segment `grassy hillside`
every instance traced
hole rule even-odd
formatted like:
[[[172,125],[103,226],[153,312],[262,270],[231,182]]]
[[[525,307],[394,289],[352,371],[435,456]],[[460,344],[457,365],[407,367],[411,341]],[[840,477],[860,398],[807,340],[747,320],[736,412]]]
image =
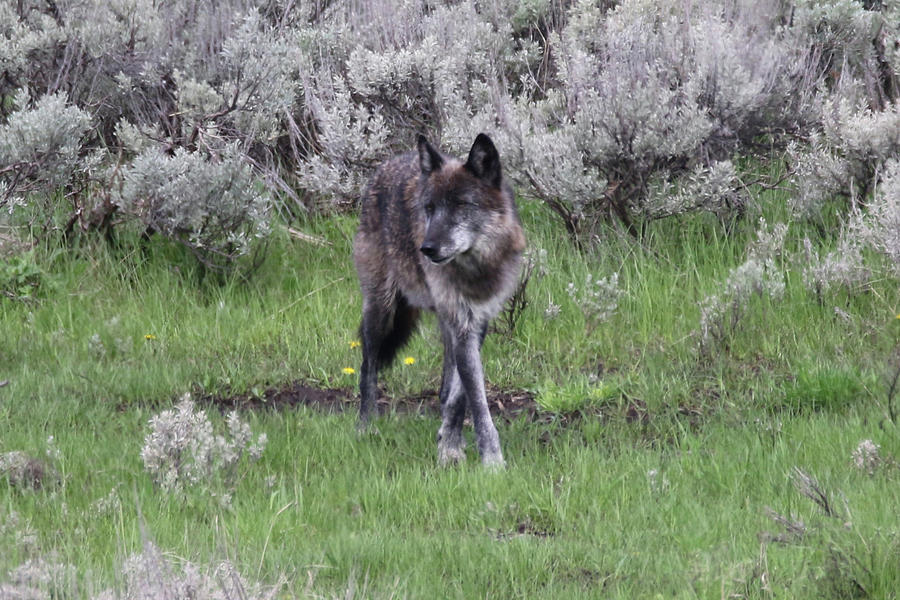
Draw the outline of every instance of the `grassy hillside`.
[[[484,473],[470,443],[468,465],[438,469],[434,441],[439,419],[431,412],[383,415],[374,435],[356,436],[352,404],[345,413],[326,414],[313,408],[243,411],[240,417],[269,440],[259,462],[243,458],[232,475],[218,473],[180,495],[166,493],[146,470],[140,456],[151,418],[183,396],[255,396],[296,381],[312,387],[354,390],[360,355],[355,345],[360,303],[350,253],[354,218],[309,219],[296,227],[327,241],[323,246],[276,233],[264,264],[247,281],[201,277],[189,257],[158,242],[43,248],[4,262],[0,325],[0,453],[23,451],[41,465],[40,487],[18,477],[8,453],[0,487],[0,592],[35,587],[55,597],[93,597],[105,589],[134,590],[154,579],[176,583],[188,561],[208,576],[220,597],[240,598],[215,568],[227,558],[243,576],[249,596],[255,585],[272,586],[276,597],[810,597],[895,597],[900,586],[900,526],[896,504],[900,437],[889,415],[899,404],[888,395],[900,339],[900,298],[895,279],[876,276],[869,287],[816,294],[803,284],[803,238],[817,232],[793,222],[766,273],[783,281],[783,292],[727,296],[729,274],[747,260],[759,223],[753,218],[722,224],[708,216],[654,224],[641,242],[607,229],[589,251],[577,252],[544,208],[524,200],[523,218],[537,260],[527,290],[528,304],[512,332],[499,324],[484,348],[485,375],[495,389],[524,391],[541,406],[535,415],[498,423],[509,468],[500,474]],[[398,399],[438,388],[441,359],[439,336],[430,317],[404,353],[415,362],[397,365],[383,378],[384,394]],[[713,335],[703,338],[701,310],[713,295],[726,299]],[[599,300],[585,291],[587,276],[608,283]],[[202,402],[218,433],[226,428],[224,413]],[[135,561],[122,565],[151,542],[163,552]],[[879,446],[876,456],[859,454],[858,445],[867,438]],[[786,218],[779,208],[766,213],[769,224]],[[22,564],[43,576],[24,577]]]

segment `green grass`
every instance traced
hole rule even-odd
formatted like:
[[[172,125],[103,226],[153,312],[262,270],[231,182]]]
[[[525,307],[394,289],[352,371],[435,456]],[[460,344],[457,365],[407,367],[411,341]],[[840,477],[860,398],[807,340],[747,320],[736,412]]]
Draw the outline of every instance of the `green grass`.
[[[270,442],[260,462],[247,465],[228,509],[198,490],[181,499],[166,496],[145,472],[139,455],[149,418],[187,392],[253,393],[297,379],[315,386],[354,389],[357,381],[341,369],[360,366],[355,340],[361,304],[349,255],[355,219],[343,217],[307,221],[301,227],[330,241],[322,247],[276,235],[264,265],[247,282],[202,280],[182,254],[163,244],[113,250],[91,240],[71,249],[40,250],[3,271],[22,293],[0,299],[0,405],[0,453],[18,449],[42,457],[51,434],[61,456],[50,461],[61,481],[34,492],[0,482],[0,578],[26,559],[47,555],[76,566],[82,583],[74,598],[120,582],[119,565],[149,538],[170,555],[205,566],[230,558],[249,581],[282,582],[282,597],[611,597],[615,598],[836,597],[862,589],[871,598],[897,597],[900,531],[895,492],[900,468],[888,462],[872,476],[852,467],[851,454],[863,438],[880,443],[882,456],[900,456],[896,426],[885,420],[892,353],[900,338],[897,282],[886,278],[864,293],[838,292],[820,299],[803,288],[801,265],[790,258],[807,232],[793,223],[785,258],[786,288],[783,299],[751,298],[728,336],[706,352],[699,352],[699,301],[720,290],[730,270],[742,262],[756,223],[738,222],[732,235],[704,216],[653,225],[642,245],[609,230],[592,250],[576,253],[543,208],[526,200],[521,207],[530,242],[547,251],[545,274],[531,277],[529,304],[512,335],[489,335],[484,351],[486,377],[495,387],[531,390],[546,410],[539,419],[498,423],[509,468],[497,474],[483,471],[470,443],[468,462],[454,469],[437,468],[434,436],[439,422],[434,415],[389,415],[377,420],[377,435],[356,435],[353,411],[332,416],[306,409],[245,414],[254,432],[265,432]],[[433,318],[428,318],[403,354],[417,359],[414,365],[397,364],[382,380],[389,396],[413,394],[439,386],[441,351]],[[566,285],[615,273],[624,292],[613,318],[594,323],[566,293]],[[841,511],[840,519],[827,516],[791,484],[794,466],[814,475]],[[766,507],[804,522],[808,534],[796,543],[760,542],[782,531],[766,514]],[[104,512],[96,503],[114,490],[122,507]],[[550,299],[562,308],[554,320],[542,316]]]

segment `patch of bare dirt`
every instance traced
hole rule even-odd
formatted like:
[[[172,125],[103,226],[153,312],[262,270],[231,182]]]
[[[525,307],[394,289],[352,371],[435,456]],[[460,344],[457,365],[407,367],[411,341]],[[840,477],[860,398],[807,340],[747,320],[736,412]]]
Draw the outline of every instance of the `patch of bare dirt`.
[[[338,413],[346,410],[357,411],[359,402],[358,394],[355,388],[316,388],[298,380],[284,385],[267,388],[263,393],[216,394],[200,393],[196,395],[200,403],[212,405],[224,410],[281,410],[305,406],[328,413]],[[504,390],[488,386],[487,391],[489,407],[493,416],[510,421],[524,416],[532,420],[536,418],[539,410],[532,393],[524,390]],[[440,405],[437,390],[425,390],[418,394],[393,399],[380,394],[377,404],[378,413],[385,414],[392,412],[404,414],[440,414]]]

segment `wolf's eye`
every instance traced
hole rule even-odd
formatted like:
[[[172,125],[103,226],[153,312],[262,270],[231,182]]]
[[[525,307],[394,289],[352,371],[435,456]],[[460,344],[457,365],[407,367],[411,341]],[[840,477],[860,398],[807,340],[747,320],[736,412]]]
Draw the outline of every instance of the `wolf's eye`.
[[[432,216],[435,210],[435,204],[430,202],[425,204],[425,211],[427,216]]]
[[[462,207],[478,207],[478,200],[466,194],[461,195],[455,196],[452,200],[455,206]]]

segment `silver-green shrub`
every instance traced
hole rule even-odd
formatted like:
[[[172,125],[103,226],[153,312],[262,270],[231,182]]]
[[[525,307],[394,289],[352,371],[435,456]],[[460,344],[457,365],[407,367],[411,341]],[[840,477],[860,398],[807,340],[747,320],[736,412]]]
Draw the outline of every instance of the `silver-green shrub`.
[[[885,265],[894,276],[900,275],[900,146],[900,100],[888,105],[879,111],[838,98],[826,101],[821,129],[813,135],[808,145],[792,145],[791,154],[795,169],[796,194],[791,198],[795,215],[818,222],[828,216],[828,211],[837,212],[841,219],[841,231],[837,248],[821,257],[810,241],[806,243],[807,263],[803,271],[806,285],[820,295],[834,287],[854,291],[865,290],[874,273]],[[865,250],[873,250],[883,261],[882,265],[865,258]]]
[[[283,29],[266,22],[259,10],[268,3],[252,0],[154,2],[150,0],[67,0],[48,4],[31,0],[4,5],[0,13],[0,47],[10,52],[3,56],[4,77],[0,79],[0,97],[27,84],[35,93],[49,92],[51,98],[67,96],[79,110],[90,110],[91,147],[119,150],[104,156],[112,168],[103,170],[105,180],[99,188],[86,186],[63,202],[55,194],[65,174],[84,172],[84,168],[62,160],[60,169],[40,169],[41,179],[29,189],[41,192],[53,209],[71,212],[74,221],[94,209],[82,196],[103,196],[106,202],[94,219],[109,224],[114,205],[103,191],[116,187],[114,179],[124,171],[138,179],[152,163],[141,150],[173,154],[182,171],[190,171],[195,193],[204,183],[211,183],[211,193],[197,194],[199,207],[175,200],[175,194],[154,198],[154,214],[137,211],[155,230],[188,244],[206,262],[217,266],[246,251],[248,236],[266,234],[267,209],[263,211],[260,193],[250,198],[247,172],[254,171],[264,185],[282,191],[284,199],[297,198],[281,176],[276,148],[286,134],[283,124],[296,104],[298,53]],[[71,132],[82,121],[63,114],[54,121],[41,116],[40,123],[67,140],[66,151],[85,137]],[[184,157],[218,154],[224,146],[241,149],[207,165]],[[18,188],[0,182],[0,195],[21,198]],[[135,208],[127,194],[117,200],[123,208]]]
[[[900,153],[898,156],[887,161],[884,166],[884,174],[879,188],[877,188],[866,213],[860,216],[858,222],[862,238],[877,252],[886,258],[895,275],[900,276]],[[896,135],[900,138],[900,126]]]
[[[0,210],[6,206],[34,204],[37,200],[38,217],[46,218],[50,207],[46,194],[29,195],[35,192],[45,192],[67,187],[77,178],[82,177],[94,167],[100,157],[96,154],[88,155],[85,148],[85,140],[93,126],[91,115],[80,108],[69,103],[64,93],[47,94],[33,101],[24,89],[13,98],[18,109],[7,117],[6,122],[0,125],[0,183]]]
[[[225,560],[205,566],[182,559],[176,559],[160,550],[153,542],[146,541],[141,552],[130,555],[117,567],[116,586],[91,594],[98,584],[87,574],[81,573],[70,563],[62,562],[54,551],[28,559],[5,575],[0,584],[0,597],[4,600],[48,600],[60,598],[89,598],[93,600],[271,600],[279,596],[281,585],[264,585],[249,580],[240,573],[232,562]]]
[[[740,149],[751,153],[760,136],[782,130],[797,130],[806,123],[812,88],[808,52],[778,26],[776,5],[701,3],[689,5],[627,0],[605,13],[592,2],[578,2],[571,9],[567,26],[549,37],[558,85],[544,89],[540,99],[517,98],[505,124],[516,144],[517,167],[525,182],[564,218],[571,231],[611,214],[631,229],[639,222],[701,208],[722,211],[740,207],[739,184],[730,158]]]
[[[117,176],[147,169],[151,150],[180,163],[235,147],[241,163],[251,170],[287,217],[309,206],[351,205],[374,167],[387,156],[411,147],[416,133],[425,132],[449,151],[462,155],[478,131],[490,132],[520,193],[540,196],[577,235],[601,219],[619,220],[632,230],[649,220],[699,210],[726,213],[743,210],[746,198],[737,156],[766,158],[792,134],[805,139],[811,125],[860,102],[879,114],[897,99],[899,7],[845,0],[655,2],[650,0],[475,0],[338,2],[251,0],[58,0],[25,0],[0,4],[0,127],[9,126],[14,113],[9,97],[27,86],[36,97],[63,98],[90,117],[89,129],[68,142],[83,142],[77,156],[110,162],[111,169],[69,168],[70,174],[87,172],[107,181],[75,186],[57,206],[78,215],[94,211],[80,196],[99,195],[117,187]],[[795,160],[800,175],[829,169],[844,178],[844,158],[824,132],[796,150],[818,165]],[[169,212],[153,229],[197,247],[223,248],[182,225],[197,219]],[[50,199],[66,178],[64,172],[50,168],[29,187]],[[21,178],[0,177],[0,196],[22,200]],[[800,204],[815,206],[820,195],[809,183]],[[113,204],[108,197],[96,217],[108,225]],[[244,220],[222,237],[245,238]],[[189,212],[187,203],[166,201],[169,206]]]
[[[255,242],[269,233],[270,201],[236,145],[230,145],[214,156],[199,151],[191,152],[180,148],[170,157],[155,148],[145,150],[121,171],[122,185],[115,199],[121,210],[140,219],[145,226],[183,244],[192,250],[206,266],[221,269],[230,267],[236,259],[251,252]]]
[[[795,213],[804,217],[817,218],[832,199],[839,197],[849,199],[851,203],[865,203],[887,171],[887,162],[900,154],[900,99],[880,111],[856,105],[845,99],[833,98],[823,102],[821,128],[813,134],[808,144],[794,144],[790,151],[795,170],[796,193],[792,200]]]
[[[116,589],[110,589],[93,596],[93,600],[147,600],[154,599],[229,600],[270,600],[278,596],[279,586],[269,587],[247,581],[230,561],[223,561],[216,565],[204,567],[186,560],[176,561],[165,554],[154,544],[148,541],[144,545],[143,551],[128,557],[121,566],[122,584]]]
[[[805,251],[802,256],[804,261],[803,270],[804,282],[807,288],[815,293],[819,297],[833,289],[843,289],[849,291],[854,291],[865,288],[872,278],[871,269],[866,266],[863,255],[864,244],[852,227],[846,227],[842,232],[836,249],[821,256],[807,236],[804,240]]]
[[[790,204],[796,216],[821,224],[832,220],[835,214],[839,217],[841,230],[837,248],[821,256],[811,241],[807,241],[804,279],[808,287],[820,295],[833,287],[855,292],[867,288],[868,283],[885,263],[896,275],[900,270],[900,242],[896,233],[900,220],[897,207],[897,158],[900,154],[900,3],[875,3],[846,0],[829,0],[824,2],[799,2],[794,15],[795,29],[816,51],[824,71],[817,111],[817,125],[806,138],[791,145],[788,152],[795,191]],[[885,260],[883,265],[872,259],[871,249]]]
[[[43,487],[51,487],[60,477],[53,467],[46,463],[21,451],[11,451],[0,454],[0,480],[6,480],[11,487],[22,489],[39,489]]]
[[[799,42],[809,47],[818,61],[823,85],[846,99],[865,102],[869,107],[879,110],[900,94],[900,49],[897,42],[900,37],[900,2],[872,2],[856,0],[797,0],[791,8],[790,20],[793,32]]]
[[[566,290],[571,300],[580,308],[584,315],[588,331],[594,329],[597,325],[610,319],[617,310],[619,301],[625,292],[619,286],[618,273],[615,272],[606,277],[594,279],[593,275],[589,273],[586,277],[584,285],[580,287],[573,282],[568,283]]]
[[[900,272],[900,242],[896,233],[900,220],[897,207],[897,158],[900,154],[900,3],[869,3],[846,0],[831,0],[824,2],[799,2],[794,15],[794,26],[799,36],[814,48],[824,71],[817,109],[817,125],[804,140],[791,144],[788,153],[795,191],[790,202],[795,216],[818,223],[829,222],[837,213],[841,230],[837,248],[823,253],[809,239],[805,242],[807,263],[804,267],[804,279],[808,287],[819,295],[833,288],[855,291],[864,289],[881,267],[866,250],[874,250],[895,273]]]
[[[784,274],[778,259],[782,255],[788,228],[786,224],[780,223],[770,228],[765,220],[761,218],[754,243],[749,246],[745,261],[731,270],[719,291],[706,297],[699,303],[700,313],[700,352],[708,355],[715,346],[727,341],[739,328],[743,317],[752,298],[757,297],[782,298],[785,288]]]
[[[11,600],[50,600],[54,598],[76,597],[80,594],[78,572],[73,565],[59,561],[53,552],[46,557],[37,557],[26,561],[8,573],[8,582],[0,583],[0,598]]]
[[[490,9],[502,9],[501,3],[481,4],[469,1],[428,6],[420,2],[367,2],[362,15],[351,15],[347,9],[336,9],[334,36],[330,43],[331,61],[309,61],[313,69],[305,83],[305,99],[316,137],[313,147],[315,154],[298,166],[299,183],[305,190],[341,201],[354,200],[372,169],[390,153],[411,148],[416,134],[423,131],[441,140],[441,146],[459,154],[465,152],[478,132],[496,130],[493,100],[505,91],[501,81],[505,75],[517,77],[524,64],[524,51],[517,50],[509,23]]]
[[[259,435],[254,442],[249,427],[236,412],[229,413],[226,419],[227,433],[217,434],[205,411],[197,409],[190,397],[186,396],[174,409],[164,410],[149,420],[150,431],[145,438],[141,456],[145,468],[163,490],[180,496],[190,489],[196,489],[216,497],[225,505],[229,504],[232,493],[240,477],[245,458],[251,461],[259,460],[267,442],[265,433]]]

